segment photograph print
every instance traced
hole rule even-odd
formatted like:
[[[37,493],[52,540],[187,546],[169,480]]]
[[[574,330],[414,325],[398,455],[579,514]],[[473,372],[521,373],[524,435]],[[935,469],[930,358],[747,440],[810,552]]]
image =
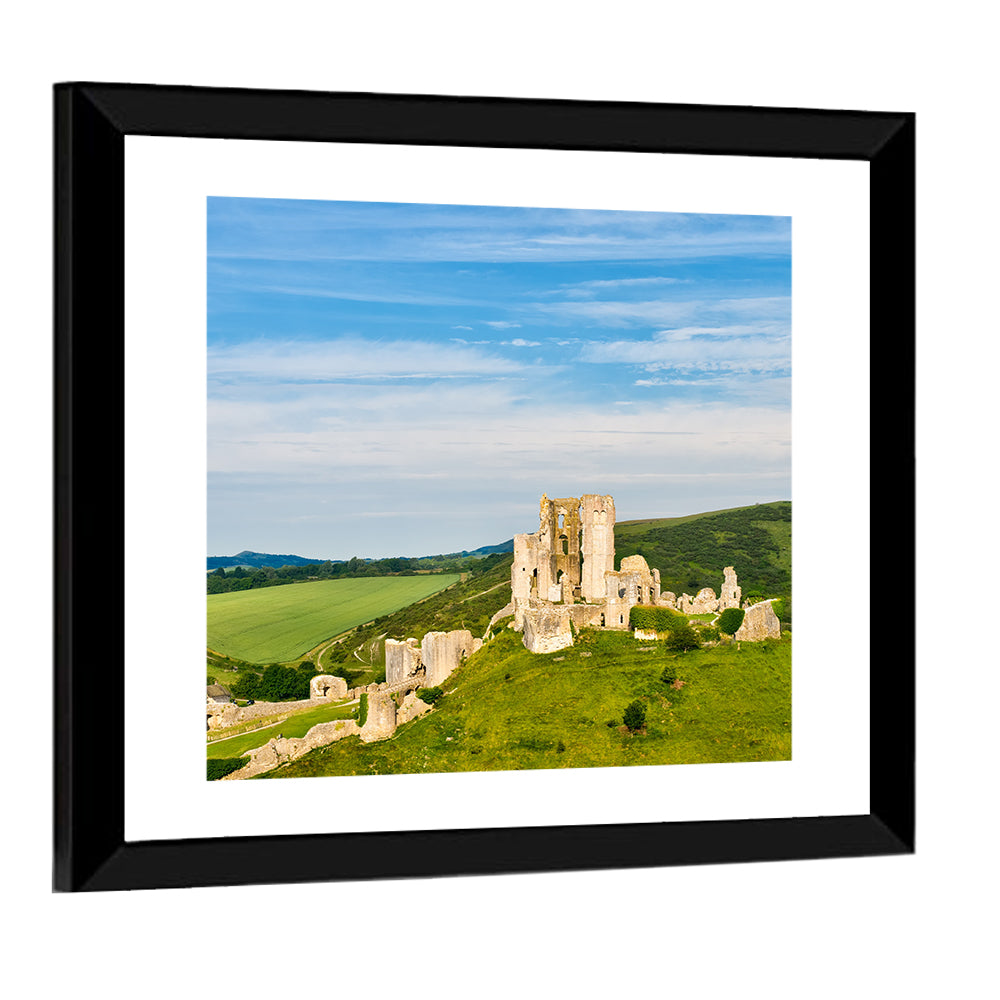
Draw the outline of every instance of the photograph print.
[[[217,780],[783,761],[791,759],[791,217],[576,209],[211,197],[207,201],[207,778]]]

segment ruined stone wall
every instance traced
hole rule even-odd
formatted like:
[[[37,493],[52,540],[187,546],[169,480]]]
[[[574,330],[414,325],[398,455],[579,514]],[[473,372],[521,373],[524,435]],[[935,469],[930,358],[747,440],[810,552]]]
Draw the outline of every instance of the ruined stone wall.
[[[390,737],[395,731],[397,722],[396,715],[397,706],[392,694],[383,691],[368,694],[368,709],[366,721],[359,731],[362,742],[372,742]]]
[[[719,610],[719,603],[713,588],[702,588],[693,598],[689,595],[683,593],[677,601],[677,609],[686,614],[695,614],[714,613]]]
[[[655,605],[658,601],[660,596],[660,575],[658,569],[650,570],[645,558],[640,555],[633,555],[622,559],[620,573],[635,577],[633,584],[637,592],[637,599],[634,603]]]
[[[312,678],[310,682],[310,698],[329,701],[342,700],[346,698],[348,689],[347,682],[344,678],[331,675],[319,675]]]
[[[539,539],[537,534],[520,534],[514,536],[514,557],[511,573],[512,602],[516,603],[526,603],[537,589],[538,569],[540,560]]]
[[[470,630],[455,630],[448,632],[429,632],[424,636],[421,648],[421,656],[426,672],[424,686],[431,687],[439,685],[459,666],[462,661],[483,645],[481,640],[474,640]]]
[[[746,609],[743,622],[735,635],[735,639],[741,641],[757,641],[780,638],[780,622],[772,607],[772,599],[754,605]]]
[[[397,708],[396,717],[397,726],[401,725],[430,711],[431,706],[422,701],[415,692],[410,692],[403,697],[402,704]]]
[[[551,606],[547,607],[530,607],[524,610],[523,629],[523,644],[531,653],[547,653],[556,651],[573,645],[573,638],[570,626],[570,609],[565,606]]]
[[[648,571],[644,574],[641,570],[631,571],[609,572],[605,574],[606,598],[605,627],[618,630],[629,629],[629,614],[632,607],[638,604],[651,602],[642,598],[649,593],[652,579]],[[623,560],[623,568],[630,559],[641,560],[642,566],[647,565],[640,555]]]
[[[333,722],[321,723],[313,727],[302,738],[273,738],[261,747],[249,752],[250,762],[242,768],[220,780],[243,780],[272,769],[279,765],[299,758],[312,749],[329,744],[360,731],[355,720],[338,720]]]
[[[721,588],[718,606],[720,612],[729,608],[740,608],[741,590],[738,584],[734,567],[728,565],[724,570],[724,580]]]
[[[615,550],[614,539],[615,509],[613,497],[609,495],[588,495],[581,496],[580,503],[582,532],[580,582],[582,599],[587,602],[599,602],[604,600],[606,594],[604,578],[606,572],[614,570],[614,558]]]
[[[420,647],[414,638],[403,640],[385,639],[386,682],[390,684],[397,683],[416,673],[422,663]]]
[[[544,493],[540,502],[540,519],[539,538],[547,545],[548,567],[539,567],[539,597],[546,597],[551,587],[564,583],[565,588],[560,599],[572,601],[572,590],[581,586],[580,563],[581,541],[580,502],[579,498],[565,498],[549,499]]]
[[[207,703],[208,730],[212,731],[240,724],[254,719],[282,714],[291,714],[302,709],[315,707],[316,701],[311,699],[276,703],[257,702],[253,705],[241,707],[234,704]]]
[[[574,604],[566,607],[571,622],[578,628],[594,625],[600,625],[600,620],[605,611],[605,604]]]

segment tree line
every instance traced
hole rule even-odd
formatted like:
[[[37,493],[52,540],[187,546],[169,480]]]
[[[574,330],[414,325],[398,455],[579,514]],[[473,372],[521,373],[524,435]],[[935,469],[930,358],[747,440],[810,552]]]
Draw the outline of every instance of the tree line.
[[[207,594],[217,594],[276,586],[307,581],[394,575],[413,575],[419,572],[444,573],[466,571],[483,560],[472,557],[446,559],[395,557],[373,560],[355,557],[343,562],[330,561],[302,566],[264,567],[249,569],[239,566],[229,570],[219,568],[207,574]]]

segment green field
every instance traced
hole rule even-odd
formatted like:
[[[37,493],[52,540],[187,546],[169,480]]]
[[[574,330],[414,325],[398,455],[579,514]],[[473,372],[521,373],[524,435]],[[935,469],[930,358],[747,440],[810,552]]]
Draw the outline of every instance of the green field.
[[[247,733],[209,743],[207,747],[207,755],[209,759],[217,759],[238,757],[250,750],[262,746],[279,733],[285,738],[302,737],[315,725],[340,719],[350,719],[354,706],[350,704],[329,705],[325,704],[316,708],[297,713],[279,723]]]
[[[673,654],[660,643],[642,643],[628,633],[581,630],[573,647],[556,654],[536,655],[525,650],[519,634],[506,629],[453,674],[443,686],[446,692],[431,714],[402,726],[392,739],[367,745],[352,737],[313,751],[297,761],[262,775],[261,779],[302,776],[496,770],[786,760],[791,758],[791,635],[776,641],[727,645]],[[634,698],[642,701],[647,711],[646,730],[636,735],[621,730],[623,710]]]
[[[322,581],[207,596],[207,646],[214,651],[255,663],[288,662],[312,649],[325,639],[363,623],[405,607],[457,582],[459,574],[435,574],[410,577],[375,577]]]

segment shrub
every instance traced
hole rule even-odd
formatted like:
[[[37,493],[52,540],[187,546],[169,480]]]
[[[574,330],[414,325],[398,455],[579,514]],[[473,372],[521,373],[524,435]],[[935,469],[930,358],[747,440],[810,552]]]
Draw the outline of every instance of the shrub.
[[[606,722],[607,727],[612,728],[616,727],[618,725],[618,721],[615,719],[611,719]]]
[[[566,748],[564,743],[560,740],[557,744],[556,749],[557,753],[561,753],[565,751]]]
[[[702,642],[717,641],[720,639],[720,630],[714,626],[704,626],[698,630]]]
[[[676,680],[676,668],[672,665],[668,665],[663,670],[660,677],[661,682],[669,686]]]
[[[309,681],[314,672],[314,668],[310,664],[310,669],[308,673],[295,668],[285,668],[277,664],[272,664],[265,669],[260,684],[260,699],[274,701],[307,699],[309,695]]]
[[[432,686],[434,687],[422,688],[419,690],[418,697],[428,705],[432,705],[442,696],[443,692],[439,686]]]
[[[368,697],[367,693],[361,693],[360,698],[358,720],[358,726],[364,726],[367,719],[368,711]]]
[[[249,761],[249,757],[239,757],[237,758],[219,758],[207,760],[207,780],[217,780],[245,766]]]
[[[250,671],[241,671],[236,682],[231,689],[232,695],[237,698],[245,699],[262,697],[261,692],[260,676],[256,672]]]
[[[667,648],[672,651],[685,651],[698,648],[700,644],[699,636],[691,626],[685,622],[685,623],[674,628],[670,634],[666,641]]]
[[[680,613],[668,608],[637,605],[632,607],[630,611],[629,622],[631,627],[652,631],[671,631],[675,628],[687,622],[686,617]]]
[[[211,675],[207,675],[207,686],[215,685],[217,681],[215,677]]]
[[[738,631],[743,622],[745,614],[743,610],[738,608],[728,608],[721,613],[716,623],[717,629],[722,633],[732,636]]]
[[[646,709],[640,700],[634,700],[625,709],[623,715],[623,724],[632,732],[636,732],[644,727],[646,718]]]
[[[791,629],[791,602],[790,598],[781,598],[772,602],[772,608],[780,623],[783,627]]]

